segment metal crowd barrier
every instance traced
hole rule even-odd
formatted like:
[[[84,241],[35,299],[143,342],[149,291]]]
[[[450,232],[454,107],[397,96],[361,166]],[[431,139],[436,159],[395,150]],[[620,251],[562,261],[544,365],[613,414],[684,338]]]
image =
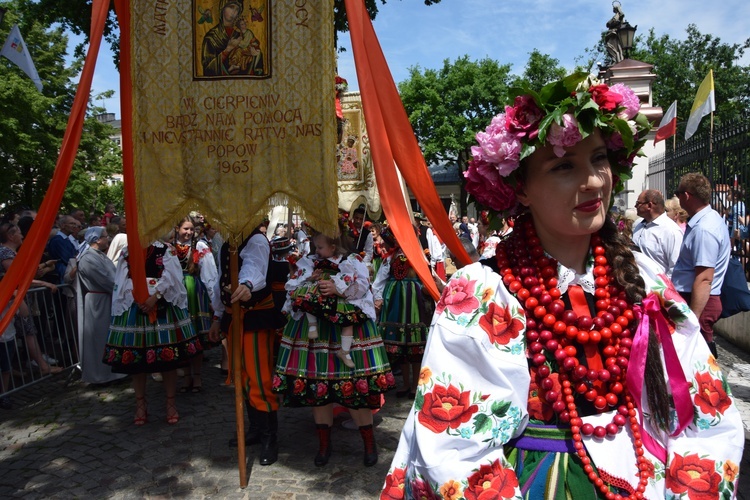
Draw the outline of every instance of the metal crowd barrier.
[[[14,349],[7,349],[6,344],[0,341],[0,349],[6,349],[10,358],[11,370],[8,386],[4,388],[4,396],[52,376],[50,372],[44,373],[41,370],[45,360],[50,367],[56,366],[65,369],[78,365],[78,344],[75,289],[69,285],[57,285],[57,293],[52,293],[47,287],[33,288],[28,291],[25,298],[30,313],[27,319],[17,315],[14,321],[16,332]]]

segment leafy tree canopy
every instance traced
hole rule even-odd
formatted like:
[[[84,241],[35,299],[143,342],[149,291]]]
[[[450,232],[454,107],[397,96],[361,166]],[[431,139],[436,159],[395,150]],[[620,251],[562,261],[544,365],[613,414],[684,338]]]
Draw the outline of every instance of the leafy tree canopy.
[[[9,9],[0,30],[0,39],[6,39],[11,26],[18,24],[43,84],[43,91],[39,92],[32,82],[20,69],[5,58],[0,58],[0,124],[0,193],[0,204],[5,212],[22,207],[37,208],[46,193],[55,167],[77,86],[74,80],[82,68],[82,59],[78,57],[66,64],[68,40],[61,25],[51,29],[37,18],[29,14],[32,3],[28,0],[17,0],[5,6]],[[113,173],[121,170],[121,158],[119,148],[109,137],[114,132],[110,126],[97,120],[94,115],[102,110],[98,108],[90,108],[70,182],[63,201],[63,209],[73,206],[90,206],[100,185]]]

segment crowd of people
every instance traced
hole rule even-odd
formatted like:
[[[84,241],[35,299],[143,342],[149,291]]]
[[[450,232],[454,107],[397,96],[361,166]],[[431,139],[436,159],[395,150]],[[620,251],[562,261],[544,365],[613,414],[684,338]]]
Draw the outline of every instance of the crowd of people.
[[[522,93],[478,135],[467,174],[467,191],[483,209],[476,218],[447,214],[472,263],[457,263],[425,217],[414,213],[414,230],[442,296],[432,300],[386,222],[368,220],[364,206],[340,216],[338,234],[323,234],[303,223],[296,227],[259,225],[238,245],[239,286],[231,286],[228,245],[201,214],[191,213],[145,250],[148,300],[135,302],[126,243],[93,219],[88,228],[73,214],[61,217],[39,272],[78,282],[82,380],[102,384],[130,374],[135,394],[134,425],[148,424],[147,379],[157,373],[166,390],[165,421],[178,424],[177,394],[202,392],[203,352],[222,348],[222,370],[228,384],[235,304],[243,309],[240,376],[248,417],[245,445],[260,444],[259,463],[265,466],[278,461],[281,407],[310,407],[319,446],[311,461],[322,468],[331,457],[335,406],[346,408],[362,438],[364,467],[379,461],[372,413],[384,404],[386,393],[413,401],[380,498],[668,498],[732,498],[736,491],[745,434],[731,392],[716,360],[713,326],[721,312],[720,292],[732,254],[746,239],[747,217],[738,199],[727,214],[712,209],[712,184],[699,172],[682,175],[673,199],[652,188],[639,193],[631,220],[616,217],[611,207],[649,130],[633,91],[622,85],[608,86],[572,76],[536,93]],[[20,242],[12,222],[0,227],[0,241],[10,261]],[[124,220],[110,210],[106,222],[124,232]],[[4,385],[6,361],[0,356]]]

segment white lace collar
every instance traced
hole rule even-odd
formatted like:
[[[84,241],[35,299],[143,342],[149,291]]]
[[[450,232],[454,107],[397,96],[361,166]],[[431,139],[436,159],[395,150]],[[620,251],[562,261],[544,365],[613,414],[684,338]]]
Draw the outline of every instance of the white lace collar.
[[[586,270],[584,274],[580,274],[558,262],[558,287],[563,295],[566,293],[569,285],[580,285],[583,290],[588,293],[594,294],[595,290],[595,280],[593,274],[594,260],[592,255],[589,255],[587,259]]]

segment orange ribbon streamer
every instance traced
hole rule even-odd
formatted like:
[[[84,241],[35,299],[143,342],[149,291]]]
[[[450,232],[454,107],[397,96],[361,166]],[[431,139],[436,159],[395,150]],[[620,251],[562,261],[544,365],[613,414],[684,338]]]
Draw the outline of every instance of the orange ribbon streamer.
[[[409,211],[401,194],[400,183],[394,167],[394,162],[434,228],[456,258],[465,265],[472,262],[454,231],[436,190],[384,56],[370,19],[361,0],[345,0],[346,11],[350,32],[355,63],[371,147],[374,170],[383,209],[396,238],[423,284],[436,300],[439,296],[418,239],[413,230]]]
[[[37,271],[37,265],[40,261],[48,240],[50,232],[55,222],[79,146],[86,114],[93,76],[110,2],[103,0],[93,0],[89,48],[81,75],[52,179],[38,211],[37,216],[17,255],[0,284],[0,310],[4,309],[16,292],[20,298],[26,294]],[[5,331],[20,305],[21,300],[15,300],[0,321],[0,332]]]

